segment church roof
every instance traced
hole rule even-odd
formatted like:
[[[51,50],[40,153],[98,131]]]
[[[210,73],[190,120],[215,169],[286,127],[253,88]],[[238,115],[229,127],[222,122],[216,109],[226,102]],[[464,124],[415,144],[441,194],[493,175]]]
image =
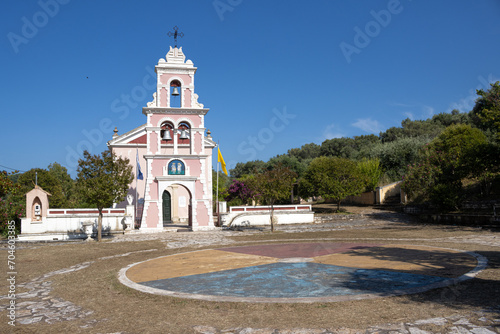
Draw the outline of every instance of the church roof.
[[[36,185],[35,186],[35,187],[27,193],[26,194],[26,195],[31,193],[34,192],[40,192],[40,191],[47,194],[49,196],[53,196],[50,193],[42,189],[40,186]]]

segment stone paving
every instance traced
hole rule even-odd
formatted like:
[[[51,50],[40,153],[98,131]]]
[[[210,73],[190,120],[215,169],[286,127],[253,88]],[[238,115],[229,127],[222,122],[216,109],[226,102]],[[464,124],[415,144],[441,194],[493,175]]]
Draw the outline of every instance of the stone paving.
[[[86,318],[94,313],[92,310],[85,310],[81,307],[71,302],[51,296],[52,287],[52,283],[49,279],[54,276],[75,272],[86,268],[97,261],[89,261],[66,268],[50,272],[24,283],[18,284],[17,287],[29,291],[16,294],[16,324],[26,325],[40,322],[53,323],[61,321],[68,321]],[[99,258],[98,260],[104,260],[116,257],[127,256],[133,253],[155,251],[155,248],[150,250],[140,251]],[[7,303],[1,303],[5,300],[9,301],[8,296],[0,296],[0,312],[5,311],[9,304]],[[91,327],[98,320],[90,319],[81,328]]]
[[[495,334],[500,333],[500,319],[491,319],[487,317],[490,313],[500,311],[500,308],[496,310],[488,310],[479,312],[475,312],[466,317],[462,315],[456,315],[444,318],[444,317],[425,319],[412,322],[379,325],[370,327],[366,329],[334,328],[326,329],[308,329],[304,328],[284,329],[262,328],[237,328],[219,329],[207,326],[193,326],[194,333],[205,334],[363,334],[429,334],[438,332],[431,329],[432,327],[438,328],[439,333],[454,334]]]
[[[500,319],[488,319],[487,314],[496,310],[486,310],[488,311],[476,312],[466,317],[462,315],[456,315],[444,318],[444,317],[433,318],[404,323],[388,324],[370,327],[366,329],[332,328],[328,329],[308,329],[304,328],[286,329],[258,328],[240,328],[218,329],[207,326],[197,326],[193,327],[194,333],[205,334],[338,334],[427,334],[436,333],[436,331],[432,331],[431,327],[439,328],[439,333],[456,334],[495,334],[500,333]]]
[[[375,326],[364,329],[336,328],[314,329],[300,328],[288,329],[266,328],[216,328],[204,326],[193,326],[193,333],[218,334],[288,334],[367,333],[371,334],[380,333],[422,334],[431,333],[468,334],[491,334],[500,333],[500,305],[495,308],[467,314],[462,314],[444,318],[423,319],[413,322],[405,322]],[[52,286],[51,277],[78,271],[88,267],[97,261],[122,256],[127,256],[135,252],[131,252],[109,257],[106,257],[50,272],[24,283],[18,284],[19,288],[27,289],[29,291],[17,294],[16,324],[21,325],[33,324],[43,322],[50,324],[61,321],[70,321],[78,319],[86,319],[81,327],[85,329],[92,328],[99,320],[92,318],[93,312],[64,299],[51,296]],[[214,231],[206,232],[148,234],[139,233],[115,236],[111,242],[158,239],[165,242],[167,248],[201,247],[212,245],[227,245],[236,243],[228,237],[242,234],[238,231]],[[373,222],[369,217],[361,215],[321,224],[312,224],[305,226],[280,227],[283,232],[312,231],[354,228],[370,228],[387,226],[391,224],[401,222],[401,217]],[[493,235],[484,236],[439,238],[433,239],[413,239],[414,240],[439,241],[461,244],[465,242],[491,246],[500,247],[500,238]],[[0,296],[0,314],[6,311],[8,296]],[[27,244],[20,247],[33,248],[41,247],[36,244]],[[244,230],[245,234],[259,233],[259,230]],[[155,251],[157,249],[138,251],[141,252]],[[412,239],[401,239],[407,241],[412,241]]]

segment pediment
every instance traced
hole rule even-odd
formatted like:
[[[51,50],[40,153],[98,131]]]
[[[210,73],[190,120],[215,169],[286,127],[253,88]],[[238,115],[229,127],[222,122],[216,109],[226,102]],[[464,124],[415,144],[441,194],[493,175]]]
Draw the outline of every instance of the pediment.
[[[114,146],[131,145],[135,146],[140,145],[146,145],[147,143],[146,124],[144,124],[126,133],[117,136],[108,142],[108,146]]]

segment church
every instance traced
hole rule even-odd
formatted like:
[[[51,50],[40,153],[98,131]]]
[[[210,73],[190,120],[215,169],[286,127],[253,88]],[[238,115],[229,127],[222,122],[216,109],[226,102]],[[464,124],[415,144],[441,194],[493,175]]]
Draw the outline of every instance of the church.
[[[162,232],[164,227],[184,225],[194,231],[214,229],[212,185],[212,151],[216,146],[205,126],[205,115],[210,111],[198,102],[198,96],[195,92],[194,77],[197,69],[191,60],[187,60],[181,48],[175,47],[169,50],[164,59],[160,59],[155,67],[157,79],[156,92],[153,93],[153,100],[141,109],[146,118],[146,123],[128,132],[119,135],[116,127],[112,140],[108,141],[108,146],[116,155],[130,159],[136,179],[130,185],[128,196],[129,205],[133,201],[135,208],[136,224],[142,232]],[[118,203],[117,207],[126,207],[126,202]]]

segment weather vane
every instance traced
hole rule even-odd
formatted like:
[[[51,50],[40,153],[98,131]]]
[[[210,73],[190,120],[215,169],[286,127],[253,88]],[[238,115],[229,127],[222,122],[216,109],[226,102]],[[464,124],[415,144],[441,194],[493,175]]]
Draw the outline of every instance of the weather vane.
[[[184,33],[182,32],[179,33],[178,31],[178,27],[176,26],[173,27],[174,32],[168,32],[168,36],[170,37],[174,36],[175,48],[177,48],[177,37],[181,37],[181,39],[184,35]]]

